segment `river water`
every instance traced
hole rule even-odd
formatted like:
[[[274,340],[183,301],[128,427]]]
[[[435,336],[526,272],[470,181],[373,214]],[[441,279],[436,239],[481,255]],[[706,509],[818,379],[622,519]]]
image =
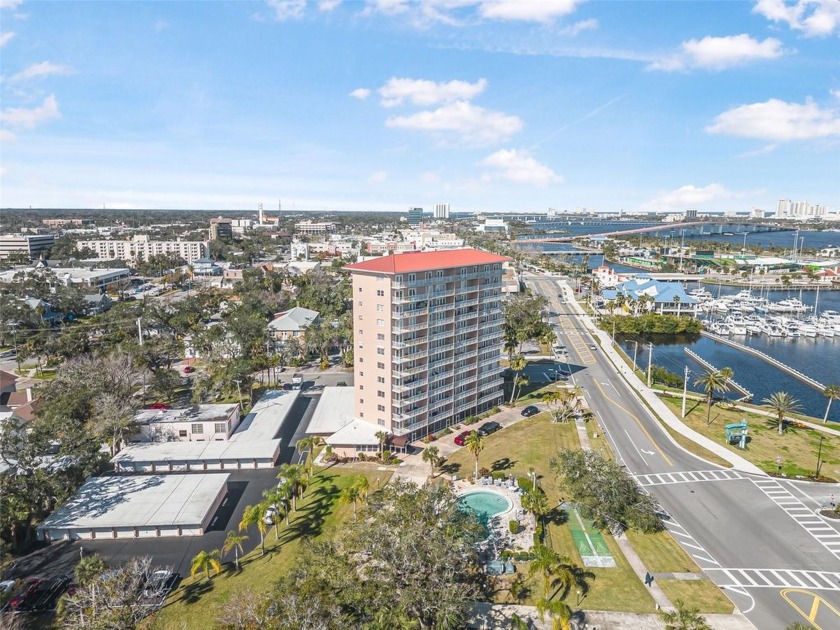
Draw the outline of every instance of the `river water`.
[[[734,380],[753,393],[755,403],[778,391],[786,391],[799,401],[803,413],[822,418],[828,401],[821,392],[756,357],[734,348],[701,337],[696,340],[664,341],[653,340],[653,362],[681,376],[686,366],[691,370],[689,389],[699,391],[692,381],[704,373],[704,369],[683,350],[689,348],[717,368],[730,367],[735,371]],[[840,384],[840,335],[830,338],[773,338],[749,335],[732,337],[736,341],[761,351],[824,384]],[[769,291],[761,292],[772,302],[795,296],[811,307],[816,305],[819,312],[829,309],[840,311],[840,291],[805,291],[782,289]],[[793,249],[795,232],[748,233],[747,244]],[[804,242],[806,248],[820,248],[840,245],[840,232],[801,231],[798,238]],[[648,354],[645,345],[649,340],[640,338],[627,338],[621,344],[631,358],[638,342],[637,363],[641,366],[647,366]],[[686,240],[702,240],[742,244],[744,237],[742,233],[732,236],[716,235],[686,236]],[[737,293],[741,288],[704,285],[716,296]],[[568,251],[574,248],[567,244],[540,244],[533,247],[551,251]],[[840,400],[832,404],[829,421],[840,423]],[[602,255],[590,254],[588,267],[593,268],[603,264]],[[615,271],[640,273],[639,269],[608,263]],[[568,226],[571,234],[598,233],[597,231],[585,232],[586,226]],[[619,229],[613,225],[599,230],[603,232]],[[732,398],[740,396],[736,391],[729,394]],[[640,226],[628,225],[627,229]],[[697,286],[689,284],[689,289]]]

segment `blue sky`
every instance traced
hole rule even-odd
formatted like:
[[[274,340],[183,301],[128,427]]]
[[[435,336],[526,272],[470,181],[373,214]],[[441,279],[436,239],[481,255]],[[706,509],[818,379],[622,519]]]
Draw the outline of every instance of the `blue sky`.
[[[257,205],[302,210],[404,210],[409,206],[449,202],[454,210],[538,211],[589,208],[601,211],[773,209],[779,198],[804,199],[840,210],[840,0],[674,1],[493,0],[330,0],[247,2],[31,2],[0,0],[0,142],[0,207],[73,207],[255,209]]]

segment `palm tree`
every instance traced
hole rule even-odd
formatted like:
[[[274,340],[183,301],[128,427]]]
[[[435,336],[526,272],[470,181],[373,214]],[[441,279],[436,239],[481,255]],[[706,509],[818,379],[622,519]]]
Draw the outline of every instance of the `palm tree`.
[[[84,586],[90,583],[100,575],[106,571],[106,565],[102,557],[98,554],[91,554],[81,558],[81,559],[74,569],[73,574],[76,581],[79,585]]]
[[[357,504],[361,497],[361,492],[359,488],[353,484],[344,488],[339,495],[339,504],[353,504],[354,522],[357,518]]]
[[[840,399],[840,385],[834,384],[826,387],[823,391],[823,395],[828,398],[828,402],[824,417],[824,423],[826,423],[829,415],[832,401],[836,399]]]
[[[565,399],[568,395],[566,392],[557,390],[544,392],[541,397],[543,402],[545,402],[550,412],[553,414],[555,407],[559,406]]]
[[[465,438],[465,446],[473,455],[475,459],[475,479],[478,479],[479,469],[479,456],[484,448],[484,441],[480,434],[474,430]]]
[[[516,354],[510,362],[510,367],[515,373],[511,395],[510,404],[512,404],[515,399],[516,389],[516,382],[521,372],[527,365],[527,361],[522,354]]]
[[[560,562],[560,557],[553,549],[545,545],[537,544],[532,549],[533,559],[529,562],[528,571],[529,576],[532,577],[537,574],[541,574],[543,581],[543,593],[547,598],[552,576]]]
[[[659,612],[660,619],[664,622],[666,630],[711,630],[711,627],[703,616],[699,614],[699,608],[689,608],[680,600],[674,600],[675,610],[668,612],[663,610]]]
[[[226,554],[232,550],[234,551],[235,557],[235,565],[237,572],[240,568],[239,561],[239,555],[240,553],[244,554],[242,543],[249,538],[247,535],[241,535],[233,530],[229,530],[224,541],[222,549],[222,554]]]
[[[439,449],[435,446],[427,446],[422,453],[422,460],[425,462],[430,464],[431,468],[431,477],[434,478],[435,468],[439,465],[440,461]]]
[[[307,452],[306,464],[309,476],[313,477],[313,470],[315,455],[315,449],[325,443],[322,438],[316,435],[312,435],[297,441],[296,446],[298,452]]]
[[[536,603],[537,611],[542,622],[545,618],[547,613],[551,621],[551,630],[570,630],[570,621],[572,612],[569,606],[562,601],[543,598]]]
[[[352,485],[359,490],[360,495],[360,499],[363,503],[369,493],[370,485],[369,479],[366,476],[360,475]]]
[[[561,555],[559,562],[555,568],[555,573],[551,582],[551,587],[557,589],[552,597],[566,598],[574,587],[580,598],[586,597],[590,589],[589,580],[594,579],[595,574],[571,562],[569,558]]]
[[[711,424],[710,416],[715,394],[719,392],[723,392],[728,390],[728,382],[729,378],[724,370],[728,369],[727,367],[722,370],[706,370],[704,375],[695,380],[694,385],[703,387],[706,395],[707,409],[707,425]]]
[[[210,571],[212,570],[217,573],[221,572],[221,564],[218,559],[220,555],[219,550],[214,550],[209,552],[201,550],[193,559],[190,570],[190,576],[193,577],[198,573],[203,571],[209,581],[211,577]]]
[[[264,540],[267,530],[267,526],[264,520],[264,508],[259,504],[255,505],[249,505],[244,508],[242,518],[237,528],[240,532],[246,530],[252,525],[256,525],[260,534],[262,556],[265,552],[265,547]]]
[[[308,476],[303,466],[298,464],[283,464],[280,468],[277,478],[283,480],[289,487],[292,493],[293,511],[297,510],[296,504],[298,496],[302,495],[308,485]]]
[[[379,456],[381,460],[383,457],[384,444],[388,441],[389,435],[386,431],[378,431],[374,434],[379,443]]]
[[[772,410],[776,416],[778,421],[778,432],[780,436],[784,434],[784,422],[785,416],[794,413],[799,410],[800,406],[798,401],[786,392],[775,392],[768,397],[762,400],[762,403],[768,405]]]
[[[531,630],[531,626],[529,622],[523,619],[514,613],[511,617],[509,621],[509,626],[508,626],[510,630]]]

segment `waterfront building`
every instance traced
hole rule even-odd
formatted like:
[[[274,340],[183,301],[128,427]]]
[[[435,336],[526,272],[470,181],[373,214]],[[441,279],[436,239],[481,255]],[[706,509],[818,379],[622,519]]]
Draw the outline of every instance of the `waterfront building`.
[[[101,240],[81,241],[77,242],[77,249],[89,248],[94,251],[99,259],[110,260],[143,261],[154,255],[174,255],[185,260],[188,265],[201,258],[209,258],[209,244],[205,241],[151,241],[147,235],[134,235],[131,240]]]
[[[346,266],[352,274],[353,320],[355,328],[355,421],[341,430],[350,435],[355,431],[367,439],[378,430],[394,435],[393,444],[398,447],[499,405],[503,398],[503,381],[500,363],[504,320],[501,307],[502,265],[509,258],[469,248],[453,251],[408,253],[385,256]]]
[[[487,233],[508,232],[508,223],[503,219],[488,218],[476,227],[476,231]]]
[[[34,260],[47,253],[55,244],[55,238],[53,234],[25,234],[13,235],[0,235],[0,259],[4,259],[15,254],[23,254],[29,257],[30,260]]]
[[[822,217],[826,214],[826,207],[818,204],[813,204],[807,201],[794,201],[787,199],[780,199],[778,203],[774,218],[782,218],[806,220],[811,218]]]
[[[681,282],[673,281],[661,281],[653,279],[646,275],[642,274],[634,278],[617,284],[615,288],[604,289],[599,293],[604,304],[611,302],[616,303],[623,300],[628,310],[635,314],[647,312],[655,312],[659,314],[670,314],[691,315],[696,314],[696,309],[699,301],[687,293]]]

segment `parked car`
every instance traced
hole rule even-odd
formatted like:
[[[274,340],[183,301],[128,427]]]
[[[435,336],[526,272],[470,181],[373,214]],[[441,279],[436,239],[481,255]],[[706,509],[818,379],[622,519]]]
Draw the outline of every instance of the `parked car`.
[[[464,431],[455,437],[454,443],[459,446],[464,446],[466,438],[472,431],[468,430]]]
[[[494,421],[490,421],[480,426],[477,430],[478,434],[483,437],[491,434],[501,429],[503,427],[499,423]]]
[[[186,366],[182,369],[185,374],[189,374],[195,372],[195,368],[192,366]]]
[[[161,402],[155,402],[148,406],[147,409],[156,410],[169,410],[173,408],[171,406]]]
[[[168,569],[162,569],[153,572],[147,580],[143,589],[143,596],[152,599],[157,599],[165,597],[174,587],[180,575]]]
[[[13,612],[39,612],[53,610],[58,599],[70,584],[70,578],[64,575],[45,579],[37,578],[28,578],[24,583],[24,589],[10,600],[9,607]]]
[[[561,376],[567,377],[571,376],[571,372],[569,371],[564,370],[560,369],[562,370],[558,370],[558,374]]]
[[[539,408],[533,405],[529,405],[522,410],[521,415],[524,417],[530,417],[535,415],[539,413]]]

